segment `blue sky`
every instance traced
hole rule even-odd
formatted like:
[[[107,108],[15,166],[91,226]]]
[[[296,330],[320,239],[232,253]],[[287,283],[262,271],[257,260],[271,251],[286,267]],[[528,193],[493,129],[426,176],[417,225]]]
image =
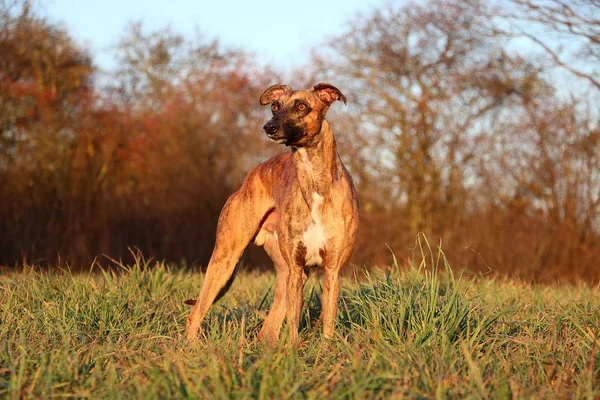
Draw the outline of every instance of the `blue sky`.
[[[210,38],[219,38],[224,45],[251,51],[263,62],[272,63],[276,69],[288,70],[309,61],[311,48],[346,30],[347,23],[359,14],[366,14],[375,7],[384,5],[391,0],[315,0],[287,1],[163,0],[40,0],[41,12],[55,22],[64,23],[75,39],[91,47],[95,62],[101,67],[109,68],[112,61],[110,47],[116,43],[128,22],[142,20],[149,29],[160,28],[170,25],[175,31],[192,36],[198,31]]]

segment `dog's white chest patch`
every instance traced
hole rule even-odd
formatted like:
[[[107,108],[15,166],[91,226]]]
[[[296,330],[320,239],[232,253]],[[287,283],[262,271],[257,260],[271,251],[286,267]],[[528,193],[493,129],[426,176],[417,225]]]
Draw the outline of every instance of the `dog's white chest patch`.
[[[312,192],[313,202],[311,210],[311,215],[312,221],[306,230],[303,235],[303,242],[306,249],[305,265],[321,265],[323,261],[319,251],[324,248],[326,238],[325,235],[325,229],[322,220],[322,207],[324,198],[316,192]]]

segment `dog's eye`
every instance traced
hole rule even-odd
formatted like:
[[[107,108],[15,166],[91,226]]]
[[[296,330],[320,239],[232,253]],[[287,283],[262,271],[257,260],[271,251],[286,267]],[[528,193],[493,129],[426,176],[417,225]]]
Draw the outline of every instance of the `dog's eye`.
[[[299,105],[298,103],[297,109],[300,111],[305,111],[307,108],[306,104],[300,103]]]
[[[271,105],[271,109],[273,112],[277,112],[279,110],[279,106],[277,104],[273,104]]]

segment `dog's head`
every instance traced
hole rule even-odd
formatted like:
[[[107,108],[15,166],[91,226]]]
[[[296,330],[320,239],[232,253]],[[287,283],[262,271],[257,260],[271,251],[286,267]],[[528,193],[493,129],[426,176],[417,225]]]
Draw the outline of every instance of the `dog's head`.
[[[346,103],[346,98],[339,89],[327,83],[320,83],[309,89],[296,91],[285,85],[274,85],[266,89],[260,98],[260,105],[270,104],[274,116],[265,124],[263,128],[270,139],[278,143],[282,143],[288,146],[305,147],[312,145],[319,134],[326,113],[330,105],[338,99]]]

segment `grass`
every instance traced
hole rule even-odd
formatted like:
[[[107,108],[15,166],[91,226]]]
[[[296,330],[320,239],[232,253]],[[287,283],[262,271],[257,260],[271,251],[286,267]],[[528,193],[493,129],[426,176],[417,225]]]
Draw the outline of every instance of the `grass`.
[[[436,270],[446,261],[438,255],[424,258],[414,268],[393,268],[392,273],[368,275],[359,282],[354,279],[344,280],[335,340],[322,340],[318,319],[321,288],[318,280],[311,277],[306,287],[301,336],[302,344],[295,349],[286,345],[284,339],[277,348],[261,347],[255,339],[272,299],[269,290],[274,282],[274,274],[240,273],[230,292],[212,309],[204,325],[204,337],[192,346],[183,341],[183,326],[189,310],[181,301],[197,294],[202,282],[202,275],[173,270],[160,263],[151,264],[142,260],[120,271],[89,274],[26,271],[0,276],[0,398],[204,398],[215,399],[248,398],[266,399],[381,398],[598,398],[600,391],[600,290],[584,286],[540,287],[493,279],[464,279]]]

